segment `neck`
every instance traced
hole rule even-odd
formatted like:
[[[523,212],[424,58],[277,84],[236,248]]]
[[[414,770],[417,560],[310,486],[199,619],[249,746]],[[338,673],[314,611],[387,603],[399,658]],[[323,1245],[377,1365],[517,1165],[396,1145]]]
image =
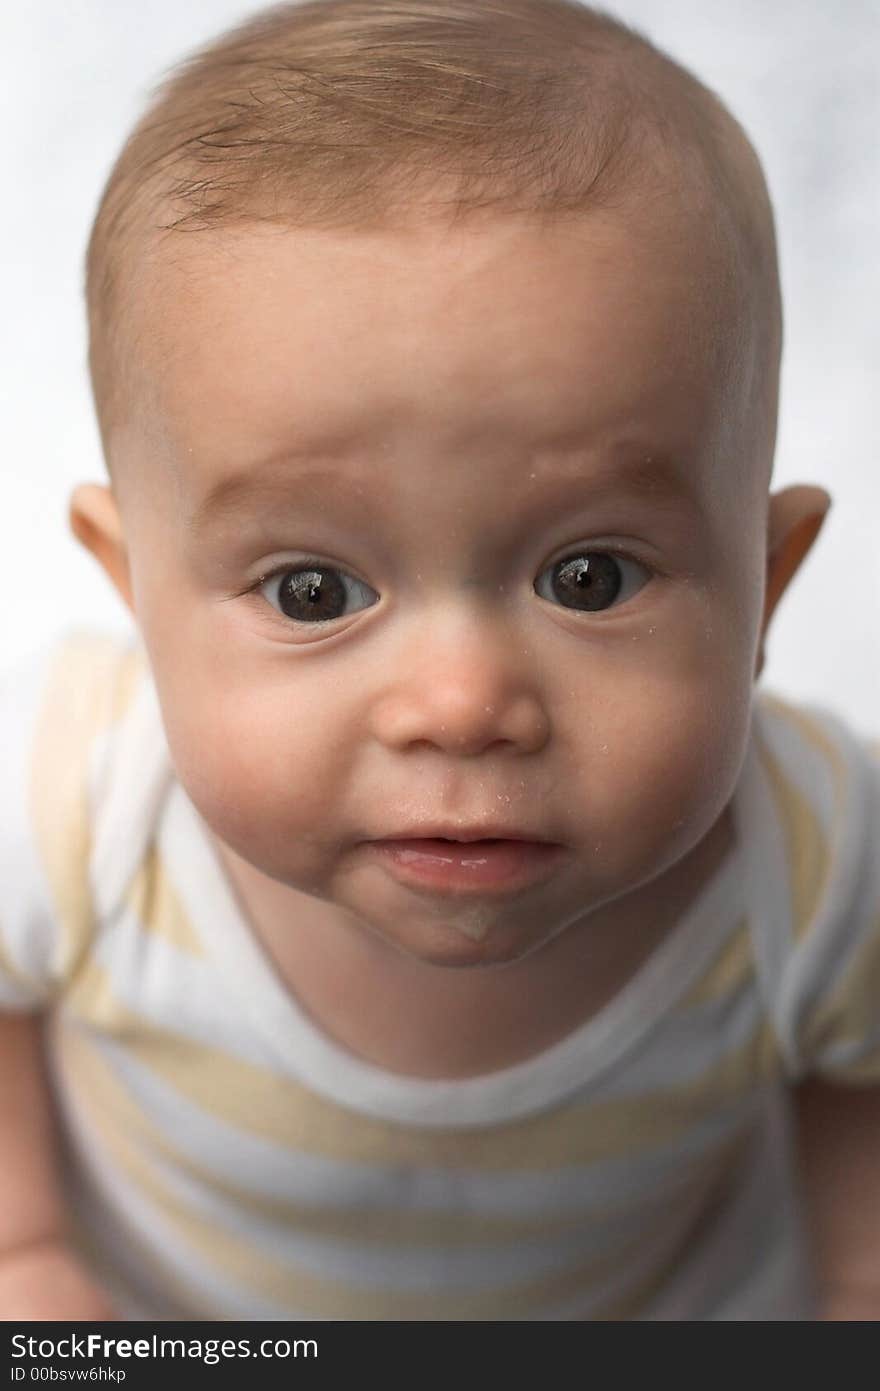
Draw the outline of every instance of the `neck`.
[[[354,1054],[391,1071],[428,1078],[473,1076],[515,1064],[557,1043],[605,1006],[661,943],[716,872],[735,841],[728,808],[695,849],[663,875],[620,900],[599,907],[527,957],[495,968],[438,967],[403,954],[345,911],[268,878],[219,841],[215,843],[243,911],[285,985],[323,1031]]]

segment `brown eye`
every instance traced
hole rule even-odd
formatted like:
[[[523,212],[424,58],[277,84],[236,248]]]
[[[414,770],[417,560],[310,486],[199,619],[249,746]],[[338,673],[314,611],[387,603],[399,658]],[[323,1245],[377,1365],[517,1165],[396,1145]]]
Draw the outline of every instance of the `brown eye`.
[[[564,558],[543,572],[533,587],[540,596],[567,608],[587,612],[599,612],[612,606],[623,590],[627,599],[651,578],[645,567],[627,558],[599,551],[586,551],[580,554]],[[627,583],[626,570],[631,566],[646,577],[642,583]]]
[[[265,579],[261,588],[267,591],[267,599],[286,617],[297,622],[313,624],[333,620],[367,607],[378,598],[374,591],[364,584],[334,567],[310,565],[280,569]],[[274,589],[274,602],[269,596]]]

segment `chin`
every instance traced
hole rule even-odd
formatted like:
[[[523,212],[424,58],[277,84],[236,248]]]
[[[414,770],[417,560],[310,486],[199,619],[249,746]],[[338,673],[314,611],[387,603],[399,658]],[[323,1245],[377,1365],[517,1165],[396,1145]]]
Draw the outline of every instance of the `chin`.
[[[403,932],[376,931],[384,941],[409,958],[440,968],[456,969],[500,967],[517,961],[540,948],[544,941],[524,940],[519,935],[513,936],[503,923],[486,921],[485,911],[481,920],[478,910],[471,909],[468,914],[460,914],[452,921],[429,923],[415,930],[410,923]]]

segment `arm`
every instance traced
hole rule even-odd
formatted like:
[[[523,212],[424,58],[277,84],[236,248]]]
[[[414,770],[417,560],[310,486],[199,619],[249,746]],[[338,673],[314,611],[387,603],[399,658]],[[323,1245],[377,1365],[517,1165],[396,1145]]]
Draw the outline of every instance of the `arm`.
[[[108,1299],[93,1283],[66,1243],[65,1222],[54,1163],[55,1138],[47,1083],[44,1073],[39,1019],[30,1015],[0,1015],[0,1319],[106,1319],[115,1317]]]
[[[797,1127],[809,1231],[812,1240],[819,1284],[821,1317],[827,1320],[880,1320],[880,1085],[840,1086],[812,1080],[798,1088],[795,1095]]]

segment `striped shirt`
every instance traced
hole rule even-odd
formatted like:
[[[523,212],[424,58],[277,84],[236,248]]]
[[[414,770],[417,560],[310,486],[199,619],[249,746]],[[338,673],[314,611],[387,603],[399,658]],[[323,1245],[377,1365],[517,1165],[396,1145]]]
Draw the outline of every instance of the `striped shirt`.
[[[456,1081],[394,1075],[351,1054],[323,1034],[281,983],[248,927],[203,823],[172,770],[153,683],[141,641],[71,630],[0,679],[0,764],[6,774],[0,812],[0,1008],[45,1010],[51,1072],[63,1134],[65,1176],[78,1242],[124,1315],[133,1318],[430,1320],[808,1319],[813,1306],[792,1169],[789,1085],[811,1074],[847,1083],[880,1079],[880,749],[859,738],[831,713],[756,690],[747,756],[732,802],[737,845],[674,929],[608,1004],[560,1042],[516,1066]]]

